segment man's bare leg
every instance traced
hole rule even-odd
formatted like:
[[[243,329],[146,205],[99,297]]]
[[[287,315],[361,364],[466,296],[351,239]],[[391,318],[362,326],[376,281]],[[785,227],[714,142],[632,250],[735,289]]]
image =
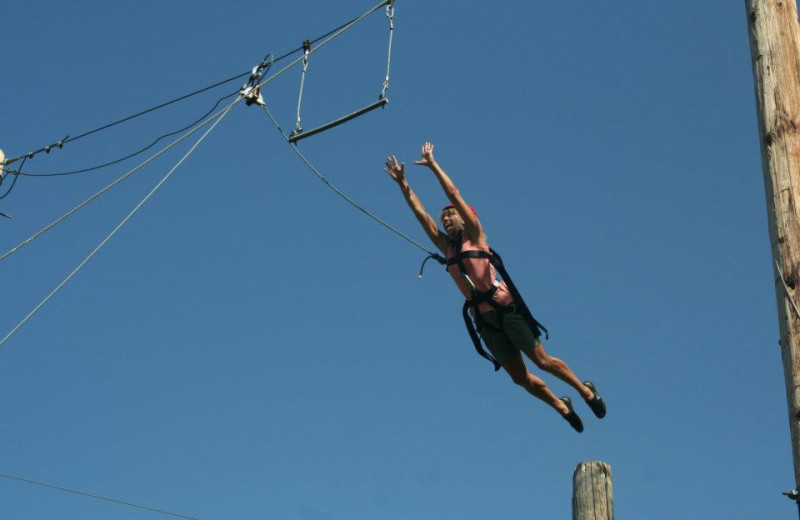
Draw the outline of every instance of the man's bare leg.
[[[517,355],[504,362],[502,366],[511,378],[514,383],[520,386],[534,396],[551,406],[562,415],[566,415],[569,410],[565,403],[556,397],[548,387],[544,381],[530,373],[525,364],[521,355]]]
[[[577,390],[586,401],[591,400],[594,396],[594,392],[582,382],[564,361],[558,358],[549,355],[545,350],[540,340],[533,348],[527,348],[524,350],[526,355],[535,363],[537,367],[557,377]]]

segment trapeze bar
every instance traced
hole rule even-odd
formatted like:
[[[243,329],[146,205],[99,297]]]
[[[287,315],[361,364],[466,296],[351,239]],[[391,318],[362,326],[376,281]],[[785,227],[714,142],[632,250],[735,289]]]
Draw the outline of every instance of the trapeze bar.
[[[291,134],[288,139],[288,143],[293,143],[339,125],[377,108],[385,106],[388,102],[388,98],[382,97],[377,101],[350,114],[316,128],[303,132]]]

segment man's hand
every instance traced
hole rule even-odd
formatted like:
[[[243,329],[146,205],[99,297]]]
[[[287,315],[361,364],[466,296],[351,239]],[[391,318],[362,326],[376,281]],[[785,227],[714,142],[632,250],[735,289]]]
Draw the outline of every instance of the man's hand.
[[[399,183],[405,180],[404,164],[398,162],[395,156],[391,156],[387,158],[385,165],[385,172],[389,174],[395,182]]]
[[[422,158],[419,160],[413,163],[417,165],[427,166],[431,167],[435,162],[432,143],[426,142],[422,147]]]

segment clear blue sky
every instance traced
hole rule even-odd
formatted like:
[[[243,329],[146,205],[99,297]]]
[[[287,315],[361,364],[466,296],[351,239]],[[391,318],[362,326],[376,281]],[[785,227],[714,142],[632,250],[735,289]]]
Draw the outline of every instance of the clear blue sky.
[[[492,246],[501,253],[534,311],[552,332],[547,348],[596,384],[608,402],[609,416],[600,422],[579,402],[587,430],[581,435],[475,355],[460,318],[461,297],[442,268],[429,264],[422,282],[415,277],[424,254],[346,204],[310,173],[257,108],[237,105],[162,188],[65,288],[0,349],[0,472],[207,519],[398,519],[569,518],[573,468],[581,461],[603,460],[612,466],[617,518],[795,519],[797,510],[779,492],[794,487],[744,2],[727,0],[656,2],[475,2],[400,0],[397,5],[389,107],[302,142],[300,147],[331,181],[383,218],[424,244],[424,235],[381,166],[390,153],[411,164],[424,141],[434,142],[438,159],[480,214]],[[60,2],[32,0],[5,5],[0,60],[0,146],[10,157],[83,132],[250,69],[269,51],[279,56],[375,5],[367,1],[253,2]],[[70,272],[181,157],[180,150],[163,157],[2,263],[2,336]],[[375,100],[385,73],[388,24],[381,11],[311,57],[303,107],[303,125],[313,127]],[[72,143],[26,164],[26,171],[44,173],[95,165],[126,154],[202,115],[220,96],[236,91],[240,80],[135,122]],[[136,164],[133,160],[99,172],[56,178],[22,178],[0,207],[15,218],[0,222],[3,253]],[[19,520],[139,520],[164,516],[0,478],[3,517]],[[286,130],[293,128],[300,72],[296,66],[264,89],[265,99]],[[430,210],[439,211],[446,199],[427,170],[409,167],[409,180]],[[550,376],[544,377],[558,395],[576,393]]]

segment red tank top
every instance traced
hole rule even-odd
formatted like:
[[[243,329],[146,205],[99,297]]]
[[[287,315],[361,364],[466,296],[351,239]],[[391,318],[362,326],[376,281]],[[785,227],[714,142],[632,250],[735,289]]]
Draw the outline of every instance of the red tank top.
[[[489,291],[497,281],[497,277],[495,269],[487,258],[464,258],[463,263],[467,274],[479,291]],[[468,300],[472,298],[471,288],[462,275],[458,263],[446,267],[449,273],[464,296]],[[501,306],[506,306],[513,303],[513,299],[507,287],[505,282],[499,282],[499,286],[493,295],[492,299]],[[489,247],[481,247],[472,242],[462,232],[461,243],[463,252],[476,250],[489,253]],[[489,302],[480,302],[478,309],[482,313],[495,310]],[[450,258],[456,255],[456,249],[451,242],[446,255]]]

